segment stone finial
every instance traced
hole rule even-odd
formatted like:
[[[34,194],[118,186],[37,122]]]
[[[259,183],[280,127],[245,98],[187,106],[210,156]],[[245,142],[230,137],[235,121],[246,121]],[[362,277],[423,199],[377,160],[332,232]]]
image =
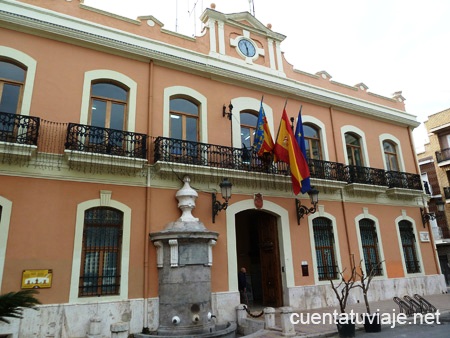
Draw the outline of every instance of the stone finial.
[[[392,94],[393,99],[394,99],[400,102],[404,102],[405,100],[405,99],[402,94],[402,91],[397,91]]]
[[[179,220],[183,222],[196,222],[200,219],[193,217],[192,211],[195,207],[195,200],[197,199],[198,195],[196,191],[190,187],[190,178],[186,175],[183,180],[185,185],[176,193],[176,197],[178,201],[178,207],[182,210],[182,214]]]
[[[267,24],[267,28],[271,30],[272,29],[272,25],[273,24],[269,23]]]
[[[216,4],[215,3],[211,3],[211,6],[210,4],[211,9],[215,10],[216,6]]]

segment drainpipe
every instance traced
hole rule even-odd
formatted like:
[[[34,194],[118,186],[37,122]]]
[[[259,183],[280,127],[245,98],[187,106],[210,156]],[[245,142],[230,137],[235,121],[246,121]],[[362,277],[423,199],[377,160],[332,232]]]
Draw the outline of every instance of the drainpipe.
[[[145,219],[144,248],[144,278],[143,282],[144,284],[143,289],[144,307],[143,312],[144,316],[143,321],[143,332],[148,330],[148,306],[149,262],[148,255],[149,257],[149,249],[150,217],[150,203],[151,199],[150,180],[150,176],[147,172],[146,191]],[[153,99],[153,71],[154,65],[153,60],[150,60],[149,65],[149,81],[148,104],[148,115],[147,134],[150,138],[152,135],[152,121],[153,111],[152,107]],[[150,146],[150,139],[148,143]],[[147,153],[149,154],[148,148]]]
[[[347,218],[345,205],[344,200],[344,193],[343,189],[340,189],[341,201],[345,230],[346,240],[348,248],[348,252],[350,263],[351,266],[352,264],[351,258],[352,256],[350,242],[348,230]],[[331,128],[333,136],[334,143],[335,159],[336,163],[338,160],[337,143],[334,123],[333,116],[333,108],[330,106],[329,110],[330,114],[330,119],[332,128]]]

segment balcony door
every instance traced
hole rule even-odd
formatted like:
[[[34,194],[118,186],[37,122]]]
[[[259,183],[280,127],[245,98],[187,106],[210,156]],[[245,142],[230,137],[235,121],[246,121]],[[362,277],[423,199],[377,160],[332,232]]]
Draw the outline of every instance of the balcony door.
[[[0,141],[13,142],[16,140],[17,136],[16,116],[20,111],[26,72],[25,69],[17,64],[4,60],[0,60]]]
[[[89,144],[105,145],[109,147],[122,147],[123,143],[123,135],[122,131],[126,128],[126,123],[128,94],[128,90],[116,84],[107,82],[99,82],[92,85],[91,92],[91,106],[89,123],[91,127],[89,134]]]
[[[199,107],[196,103],[184,98],[172,98],[170,101],[170,138],[172,139],[171,154],[179,156],[186,156],[189,158],[195,159],[199,157],[198,145],[199,133]]]

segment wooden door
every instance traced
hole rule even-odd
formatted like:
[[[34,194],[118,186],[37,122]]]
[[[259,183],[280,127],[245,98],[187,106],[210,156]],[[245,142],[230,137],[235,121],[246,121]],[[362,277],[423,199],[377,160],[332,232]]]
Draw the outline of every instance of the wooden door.
[[[261,277],[263,296],[263,305],[266,306],[279,307],[283,305],[282,296],[282,289],[281,274],[280,259],[277,227],[276,218],[267,214],[260,214],[259,217],[258,234],[260,254],[261,272]]]

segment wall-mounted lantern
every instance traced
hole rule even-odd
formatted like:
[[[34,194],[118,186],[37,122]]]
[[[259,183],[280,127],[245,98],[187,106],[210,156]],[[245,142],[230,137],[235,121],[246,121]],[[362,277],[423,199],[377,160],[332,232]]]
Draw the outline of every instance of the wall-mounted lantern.
[[[310,197],[311,203],[313,206],[310,208],[300,204],[300,200],[296,199],[295,200],[296,205],[297,217],[298,225],[300,225],[300,219],[305,215],[312,214],[316,212],[316,207],[317,207],[319,191],[314,188],[312,188],[308,193]]]
[[[232,193],[232,183],[228,181],[228,178],[224,178],[222,182],[219,184],[221,191],[222,198],[226,201],[224,203],[220,203],[216,198],[216,193],[212,193],[212,222],[215,223],[215,216],[217,216],[220,211],[225,210],[227,209],[228,205],[228,201],[231,197]]]

